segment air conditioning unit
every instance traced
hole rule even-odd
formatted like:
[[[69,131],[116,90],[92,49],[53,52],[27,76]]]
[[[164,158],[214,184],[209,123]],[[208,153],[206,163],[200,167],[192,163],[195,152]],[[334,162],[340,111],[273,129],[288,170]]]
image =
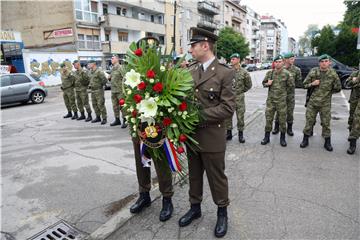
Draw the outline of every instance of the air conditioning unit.
[[[98,18],[99,23],[102,23],[106,21],[104,20],[106,20],[104,15],[100,16]]]

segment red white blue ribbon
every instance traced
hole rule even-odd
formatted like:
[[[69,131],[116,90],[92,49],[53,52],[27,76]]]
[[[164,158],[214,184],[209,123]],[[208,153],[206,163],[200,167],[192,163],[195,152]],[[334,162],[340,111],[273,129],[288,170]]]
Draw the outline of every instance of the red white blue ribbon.
[[[164,143],[164,147],[167,158],[170,168],[172,172],[181,171],[181,166],[178,159],[176,151],[174,145],[170,142],[168,138],[166,138]]]
[[[142,160],[143,167],[151,167],[151,159],[147,158],[144,153],[147,147],[141,140],[140,143],[140,150],[141,162]]]

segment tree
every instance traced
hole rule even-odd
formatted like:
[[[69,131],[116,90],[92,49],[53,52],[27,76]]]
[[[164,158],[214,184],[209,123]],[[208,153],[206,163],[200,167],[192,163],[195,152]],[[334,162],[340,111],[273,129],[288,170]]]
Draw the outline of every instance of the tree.
[[[346,4],[347,9],[344,16],[344,20],[343,23],[351,27],[359,27],[360,23],[360,1],[344,1],[345,6]]]
[[[223,57],[228,60],[232,54],[235,53],[239,53],[242,59],[243,59],[248,55],[250,51],[249,49],[249,45],[241,34],[235,31],[233,28],[229,27],[224,27],[226,28],[221,29],[219,33],[219,37],[217,43],[217,54],[218,58]]]
[[[331,56],[333,56],[336,54],[335,39],[336,38],[333,30],[331,26],[327,25],[322,28],[322,29],[319,34],[314,37],[311,42],[313,48],[317,48],[317,55],[328,54]]]
[[[347,65],[352,66],[358,66],[360,57],[360,51],[356,49],[357,43],[357,34],[353,32],[351,27],[345,24],[340,24],[338,28],[340,29],[339,35],[336,38],[335,43],[336,53],[334,57],[341,62]]]
[[[304,33],[304,35],[300,37],[299,41],[300,55],[307,55],[312,54],[312,41],[316,34],[318,34],[320,31],[317,24],[311,24],[309,25],[308,25],[307,29]]]

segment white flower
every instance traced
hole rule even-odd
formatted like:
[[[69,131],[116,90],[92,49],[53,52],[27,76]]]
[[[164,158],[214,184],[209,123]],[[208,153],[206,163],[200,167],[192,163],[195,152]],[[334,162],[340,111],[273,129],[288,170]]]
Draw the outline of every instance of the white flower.
[[[133,138],[137,137],[137,134],[136,133],[132,133],[132,137],[135,137]]]
[[[154,98],[157,103],[159,101],[159,97],[158,96]]]
[[[136,105],[136,109],[139,110],[140,104],[141,103],[137,103]]]
[[[164,72],[166,70],[165,66],[161,66],[160,69],[161,72]]]
[[[134,124],[133,129],[135,132],[137,128]]]
[[[182,115],[182,118],[185,119],[186,119],[187,116],[186,115]]]
[[[123,106],[124,107],[128,106],[127,105],[126,102]]]
[[[145,98],[149,98],[150,96],[150,94],[149,93],[145,93]]]
[[[128,121],[130,117],[131,116],[125,116],[126,120]]]
[[[176,113],[180,116],[182,115],[182,112],[178,111],[180,112]]]
[[[125,77],[126,81],[124,83],[132,88],[136,87],[141,81],[140,80],[140,73],[135,72],[134,69],[131,69],[129,73],[128,71],[125,75]]]
[[[155,117],[157,113],[157,108],[158,108],[154,98],[150,97],[150,98],[143,100],[140,102],[139,111],[145,115],[143,116],[147,118],[150,117]]]
[[[183,115],[187,115],[187,111],[185,111],[184,110]]]
[[[152,79],[149,79],[150,84],[151,83],[154,83],[155,80],[151,78]]]
[[[127,93],[129,95],[133,92],[130,90],[128,90]]]
[[[177,128],[178,127],[177,124],[173,123],[170,125],[170,126],[174,128]]]
[[[159,112],[159,115],[162,116],[163,116],[163,112]]]
[[[146,117],[142,114],[141,116],[140,114],[140,118],[141,122],[147,122],[149,126],[151,125],[155,125],[155,119],[151,117]]]
[[[127,112],[131,112],[133,111],[129,108],[128,110],[127,108]]]
[[[134,123],[136,122],[136,119],[135,118],[131,118],[131,122]]]

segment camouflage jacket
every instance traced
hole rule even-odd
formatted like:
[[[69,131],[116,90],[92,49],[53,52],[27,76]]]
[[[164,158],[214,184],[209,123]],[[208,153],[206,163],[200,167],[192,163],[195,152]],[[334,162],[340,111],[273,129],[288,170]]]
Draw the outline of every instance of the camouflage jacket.
[[[65,90],[69,88],[73,88],[74,87],[75,79],[74,75],[69,71],[61,71],[61,83],[62,81],[61,88],[63,90]]]
[[[90,78],[89,77],[88,72],[87,72],[82,69],[78,70],[77,69],[74,73],[75,81],[75,90],[78,91],[83,90],[88,88],[90,82]]]
[[[319,67],[314,67],[309,73],[303,82],[304,88],[308,89],[309,88],[313,88],[313,92],[311,96],[309,101],[316,104],[320,104],[331,103],[331,99],[332,93],[336,93],[341,91],[341,83],[339,77],[334,69],[330,68],[326,71],[320,71]],[[312,86],[311,83],[318,78],[320,81],[320,86]]]
[[[99,69],[98,68],[96,69],[91,71],[90,76],[90,86],[92,90],[98,90],[103,89],[107,81],[105,74]]]
[[[346,81],[346,85],[352,88],[349,100],[349,102],[357,102],[360,98],[360,70],[353,72]],[[353,78],[358,78],[354,81],[353,82]]]
[[[287,70],[292,74],[292,77],[294,82],[294,86],[293,88],[289,88],[289,93],[294,93],[295,87],[297,82],[302,82],[302,77],[300,68],[297,67],[293,65],[288,68],[284,68]]]
[[[268,95],[268,99],[269,99],[277,101],[286,101],[287,94],[288,90],[288,88],[293,88],[294,86],[294,82],[292,76],[290,72],[283,68],[278,72],[275,70],[271,70],[267,72],[264,79],[262,83],[264,87],[269,87]],[[267,85],[268,80],[273,80],[271,87]]]
[[[122,88],[123,74],[123,70],[120,64],[117,64],[113,66],[111,73],[111,92],[114,93],[118,93],[122,92]]]
[[[250,75],[246,70],[240,67],[239,69],[235,69],[234,87],[235,91],[235,96],[238,96],[248,91],[252,87],[252,83]]]

